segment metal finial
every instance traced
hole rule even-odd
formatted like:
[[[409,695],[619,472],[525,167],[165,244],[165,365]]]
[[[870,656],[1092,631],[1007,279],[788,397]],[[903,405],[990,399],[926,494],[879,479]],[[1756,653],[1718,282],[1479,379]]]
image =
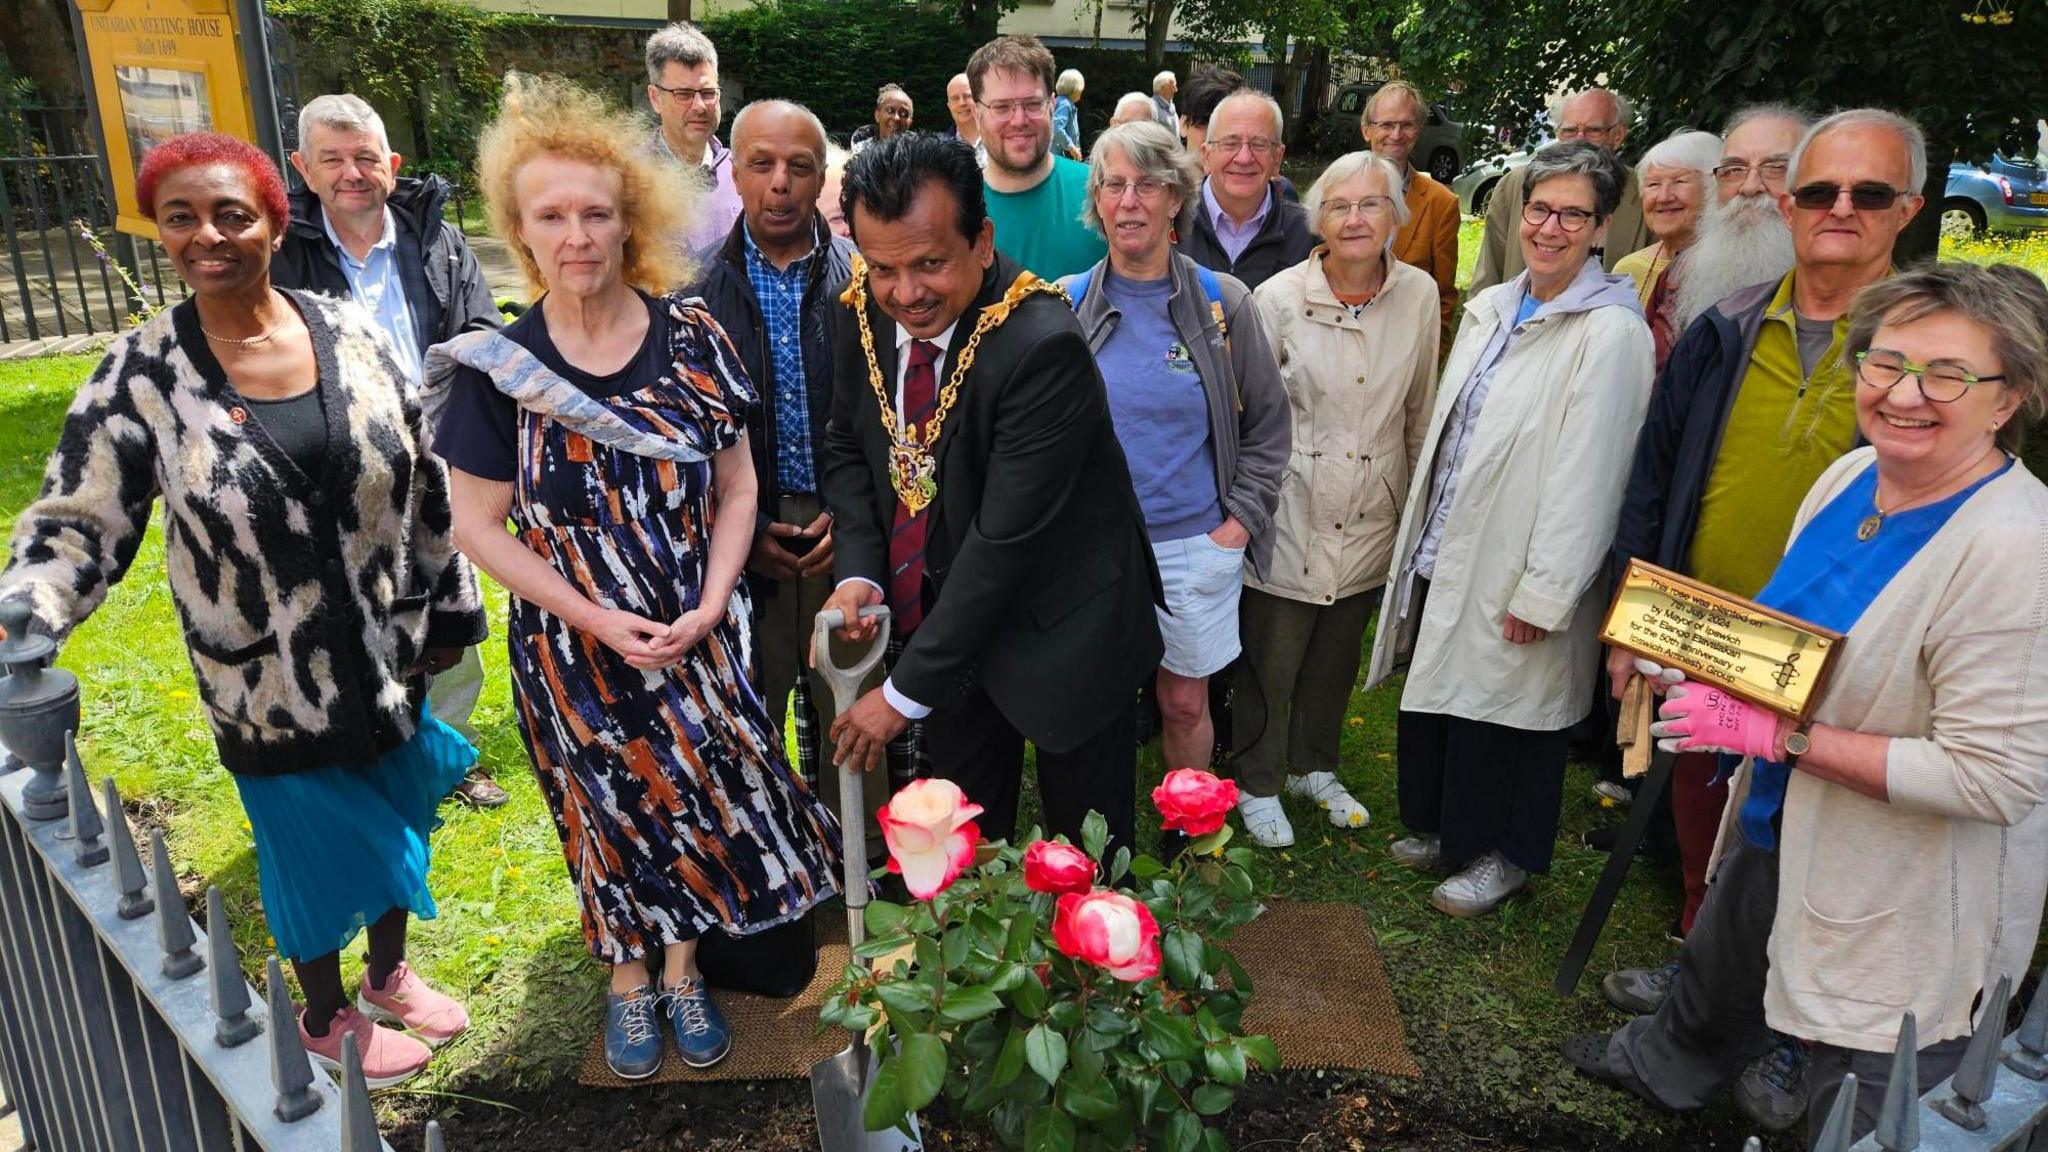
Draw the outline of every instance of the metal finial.
[[[75,731],[64,734],[65,752],[65,779],[70,822],[70,832],[74,842],[75,859],[81,867],[94,867],[107,862],[111,854],[103,837],[106,826],[90,794],[90,787],[77,751]]]
[[[361,1062],[356,1035],[351,1032],[342,1037],[343,1076],[341,1088],[341,1129],[340,1152],[382,1152],[384,1146],[377,1128],[375,1114]]]
[[[1877,1117],[1875,1136],[1878,1147],[1889,1152],[1912,1152],[1920,1146],[1917,1025],[1915,1014],[1909,1010],[1903,1014],[1889,1078]]]
[[[309,1115],[321,1107],[321,1098],[312,1088],[314,1072],[301,1040],[296,1011],[285,983],[279,958],[273,953],[266,961],[266,995],[270,1019],[272,1079],[276,1094],[274,1113],[281,1122],[291,1123]]]
[[[216,1040],[222,1047],[231,1048],[251,1040],[262,1031],[262,1023],[249,1012],[252,1004],[248,987],[242,976],[221,889],[217,885],[207,888],[207,934],[211,1003],[216,1019]]]
[[[1934,1103],[1935,1110],[1960,1127],[1973,1132],[1983,1128],[1987,1120],[1981,1103],[1991,1096],[1999,1066],[1998,1056],[2003,1040],[2004,1022],[2010,990],[2010,978],[2002,973],[1979,1018],[1975,1031],[1950,1082],[1953,1095]]]
[[[1818,1139],[1812,1147],[1811,1152],[1846,1152],[1850,1149],[1856,1098],[1858,1090],[1858,1079],[1854,1073],[1844,1074],[1825,1124]]]
[[[194,949],[197,938],[178,887],[176,874],[161,830],[153,829],[150,835],[159,943],[165,954],[162,971],[170,979],[182,979],[199,971],[206,961]]]
[[[446,1152],[446,1146],[444,1137],[439,1121],[429,1121],[425,1130],[425,1144],[426,1152]]]
[[[109,829],[116,884],[119,894],[117,910],[121,918],[133,920],[147,915],[155,909],[155,903],[148,891],[148,880],[114,779],[110,776],[103,779],[102,786]]]
[[[2035,993],[2016,1035],[2017,1048],[2005,1057],[2005,1064],[2015,1072],[2031,1080],[2040,1081],[2048,1078],[2048,983],[2036,987]]]

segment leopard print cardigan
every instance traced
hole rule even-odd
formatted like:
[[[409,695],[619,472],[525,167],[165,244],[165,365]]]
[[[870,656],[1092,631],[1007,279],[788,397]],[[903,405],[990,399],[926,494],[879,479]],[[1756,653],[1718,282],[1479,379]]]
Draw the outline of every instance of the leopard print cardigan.
[[[312,336],[327,425],[327,449],[317,482],[300,471],[254,419],[207,346],[191,300],[168,310],[119,339],[76,395],[46,469],[41,495],[15,522],[10,561],[0,577],[0,601],[26,600],[37,629],[60,639],[93,612],[134,561],[157,497],[162,496],[166,570],[191,662],[223,765],[236,774],[273,775],[333,765],[367,765],[414,735],[424,682],[417,669],[426,648],[476,644],[487,632],[477,581],[453,543],[447,477],[443,464],[422,449],[419,389],[399,367],[370,317],[351,302],[289,291]]]

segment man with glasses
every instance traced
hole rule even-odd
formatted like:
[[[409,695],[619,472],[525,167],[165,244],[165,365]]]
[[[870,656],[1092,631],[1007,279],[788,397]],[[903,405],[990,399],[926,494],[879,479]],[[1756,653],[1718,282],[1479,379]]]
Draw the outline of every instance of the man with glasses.
[[[1026,269],[1049,281],[1081,272],[1102,259],[1107,251],[1104,239],[1079,220],[1087,198],[1088,166],[1051,152],[1054,69],[1052,54],[1032,35],[1004,35],[986,43],[971,56],[967,71],[987,159],[984,168],[986,211],[994,225],[996,247]]]
[[[1497,182],[1489,199],[1481,247],[1467,291],[1468,298],[1485,288],[1512,279],[1525,268],[1518,239],[1525,169],[1512,168]],[[1628,134],[1631,111],[1626,100],[1605,88],[1591,87],[1566,98],[1551,108],[1550,119],[1559,141],[1584,140],[1618,154]],[[1622,257],[1647,245],[1651,239],[1643,218],[1639,180],[1633,168],[1627,168],[1620,202],[1610,220],[1601,260],[1610,273]]]
[[[1234,276],[1254,290],[1272,276],[1307,259],[1316,242],[1302,207],[1282,194],[1277,177],[1285,149],[1282,142],[1283,116],[1278,104],[1266,94],[1245,88],[1223,98],[1209,119],[1200,155],[1206,175],[1199,195],[1188,199],[1178,223],[1178,249],[1204,267]]]
[[[1855,378],[1842,353],[1850,304],[1858,291],[1890,274],[1893,242],[1921,207],[1927,160],[1922,132],[1912,121],[1883,109],[1839,111],[1811,128],[1792,152],[1777,204],[1790,225],[1795,262],[1789,275],[1736,292],[1707,311],[1681,337],[1653,393],[1625,490],[1613,553],[1617,569],[1638,555],[1743,597],[1754,597],[1769,579],[1785,546],[1800,502],[1824,470],[1856,443]],[[1665,1108],[1699,1108],[1761,1055],[1764,1074],[1742,1077],[1737,1098],[1754,1120],[1781,1131],[1805,1113],[1800,1042],[1769,1031],[1762,1006],[1778,880],[1777,826],[1742,822],[1728,833],[1706,896],[1655,1007],[1611,1036],[1580,1036],[1566,1043],[1565,1055],[1583,1074],[1612,1081]],[[1666,671],[1618,656],[1609,666],[1614,679],[1634,671],[1668,682]],[[1624,971],[1607,979],[1609,995],[1653,975]]]
[[[1784,105],[1764,104],[1738,110],[1725,130],[1720,158],[1713,171],[1716,198],[1702,211],[1697,240],[1687,255],[1684,279],[1677,285],[1672,314],[1673,329],[1680,333],[1696,318],[1737,289],[1782,278],[1793,266],[1790,226],[1778,206],[1792,152],[1813,121],[1806,114]]]
[[[707,36],[693,24],[678,21],[656,31],[646,40],[647,99],[661,122],[650,147],[674,159],[707,193],[704,204],[684,235],[684,245],[694,253],[721,242],[743,209],[734,181],[731,153],[714,136],[723,116],[716,50]]]
[[[1408,223],[1397,231],[1392,249],[1396,258],[1431,275],[1437,284],[1442,322],[1442,348],[1448,352],[1459,294],[1455,281],[1458,265],[1459,207],[1455,193],[1410,163],[1412,151],[1429,114],[1420,90],[1405,81],[1392,81],[1379,88],[1367,102],[1361,117],[1361,130],[1369,151],[1392,162],[1403,175],[1403,195],[1409,214]]]
[[[954,75],[948,82],[946,102],[952,125],[946,133],[970,145],[975,149],[978,163],[985,167],[987,162],[987,153],[983,142],[970,80],[965,72]]]

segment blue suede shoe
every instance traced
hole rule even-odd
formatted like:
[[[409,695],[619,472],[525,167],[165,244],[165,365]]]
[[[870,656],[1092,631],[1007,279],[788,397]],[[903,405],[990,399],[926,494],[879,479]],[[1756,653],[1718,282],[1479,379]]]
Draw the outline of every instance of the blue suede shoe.
[[[626,994],[608,994],[605,1033],[606,1062],[614,1074],[625,1080],[640,1080],[652,1076],[659,1070],[663,1055],[662,1037],[657,1017],[658,1000],[649,986],[644,985]]]
[[[701,979],[685,981],[664,991],[665,1012],[674,1032],[678,1050],[685,1063],[694,1068],[709,1068],[725,1058],[731,1050],[732,1039],[729,1025],[713,1003]]]

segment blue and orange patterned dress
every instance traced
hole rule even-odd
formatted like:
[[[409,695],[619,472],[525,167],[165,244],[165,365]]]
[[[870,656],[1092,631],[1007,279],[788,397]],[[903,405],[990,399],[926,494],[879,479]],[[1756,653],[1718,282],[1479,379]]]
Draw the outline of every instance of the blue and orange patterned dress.
[[[716,928],[741,936],[787,922],[836,892],[840,851],[836,820],[793,771],[750,676],[749,612],[743,580],[733,593],[724,619],[675,666],[656,672],[637,670],[615,651],[536,604],[512,597],[508,632],[514,693],[521,731],[561,836],[589,947],[605,964],[623,964]],[[432,350],[429,389],[448,388],[433,446],[455,468],[515,484],[512,521],[521,542],[591,601],[667,623],[699,605],[714,518],[711,455],[739,443],[753,392],[727,338],[699,303],[674,296],[650,298],[649,345],[635,362],[609,377],[588,377],[565,364],[548,339],[539,305],[502,333],[477,332]],[[511,460],[487,446],[511,440]]]

